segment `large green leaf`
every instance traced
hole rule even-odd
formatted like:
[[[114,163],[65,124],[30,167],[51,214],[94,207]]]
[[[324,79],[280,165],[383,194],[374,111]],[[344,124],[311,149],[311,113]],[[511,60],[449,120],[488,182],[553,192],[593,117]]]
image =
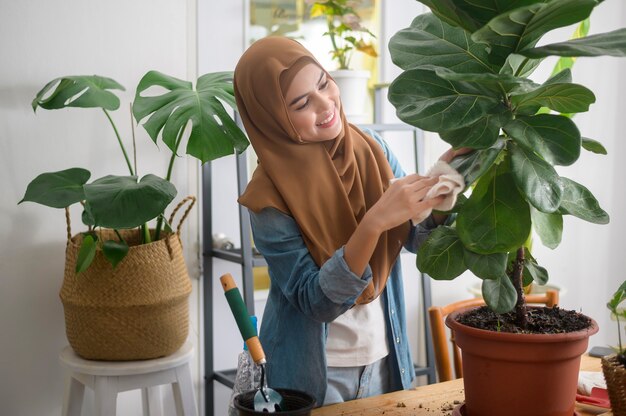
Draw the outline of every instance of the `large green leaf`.
[[[233,94],[232,73],[228,72],[213,73],[204,75],[198,79],[197,90],[193,90],[191,83],[151,70],[141,80],[138,86],[133,107],[133,114],[138,122],[148,117],[144,127],[152,139],[156,142],[160,131],[164,143],[174,152],[177,148],[177,139],[187,124],[191,122],[192,126],[187,146],[187,153],[205,162],[233,153],[234,151],[241,152],[247,147],[248,142],[245,136],[229,115],[220,100],[225,101],[230,107],[236,108]],[[156,96],[145,96],[141,94],[153,86],[164,87],[169,92]]]
[[[552,74],[550,78],[542,85],[545,85],[563,83],[570,83],[572,82],[572,78],[571,69],[567,68],[564,69],[558,72]]]
[[[534,72],[535,69],[540,65],[544,58],[538,59],[529,59],[521,55],[517,54],[510,54],[507,58],[504,64],[499,72],[503,74],[515,74],[515,76],[523,77],[527,77]]]
[[[599,142],[595,140],[588,138],[583,137],[582,140],[582,146],[584,149],[597,154],[601,154],[606,155],[607,151],[605,147]]]
[[[501,153],[504,148],[505,142],[504,140],[499,140],[491,148],[475,151],[464,155],[458,156],[451,161],[450,165],[464,177],[466,186],[467,187],[471,186],[474,182],[490,169],[492,165]]]
[[[114,94],[108,90],[112,89],[121,90],[125,88],[112,79],[95,75],[92,76],[69,76],[57,78],[48,83],[37,94],[35,98],[32,102],[32,107],[35,112],[38,107],[46,109],[58,109],[68,107],[73,107],[92,108],[96,107],[103,108],[107,110],[116,110],[120,104],[119,98]]]
[[[129,250],[129,246],[123,241],[108,240],[103,242],[102,247],[102,251],[105,257],[111,264],[115,268],[119,263],[127,254]]]
[[[34,202],[55,208],[64,208],[85,199],[83,186],[88,180],[91,174],[87,170],[80,168],[72,168],[65,170],[40,174],[34,180],[30,182],[23,198],[17,204],[27,201]]]
[[[500,103],[498,96],[480,85],[466,82],[457,82],[444,80],[437,76],[433,68],[425,69],[420,68],[407,70],[394,80],[389,88],[389,100],[395,106],[398,117],[407,123],[425,130],[432,131],[452,130],[467,126],[475,122]]]
[[[80,273],[87,269],[91,264],[95,258],[97,246],[96,243],[97,237],[92,236],[91,234],[85,234],[80,246],[76,262],[75,271],[76,273]]]
[[[462,27],[471,32],[481,27],[495,17],[507,11],[527,5],[547,1],[545,0],[418,0],[429,7],[433,12],[451,24]]]
[[[511,102],[515,108],[516,112],[534,114],[539,107],[547,107],[553,110],[564,113],[573,113],[584,112],[589,109],[589,105],[595,102],[595,96],[592,91],[581,85],[569,83],[558,83],[554,84],[545,84],[532,91],[523,93],[511,93]]]
[[[540,47],[528,49],[518,52],[523,55],[532,58],[539,58],[553,55],[570,57],[591,56],[605,56],[626,57],[626,28],[622,28],[617,30],[605,33],[589,36],[582,38],[547,45]]]
[[[449,24],[449,25],[458,26],[470,32],[472,32],[482,26],[482,24],[472,16],[458,6],[459,0],[418,0],[422,3],[429,7],[433,13],[439,17],[443,21]]]
[[[458,73],[445,68],[436,68],[435,72],[440,78],[452,81],[464,81],[478,83],[490,87],[494,90],[502,93],[505,91],[507,92],[515,88],[520,88],[535,89],[538,85],[529,79],[509,74],[479,73]]]
[[[426,13],[415,18],[409,27],[398,32],[389,40],[389,51],[393,62],[402,69],[409,69],[425,65],[431,65],[448,68],[458,73],[473,73],[494,72],[487,60],[488,54],[483,44],[477,44],[471,41],[469,34],[463,29],[451,26],[443,22],[432,14]]]
[[[605,224],[609,223],[609,215],[600,207],[598,202],[591,192],[584,186],[568,178],[561,177],[561,182],[563,186],[563,193],[560,206],[558,212],[562,214],[567,214],[575,216],[589,222],[600,224]]]
[[[494,280],[483,280],[482,287],[482,295],[487,305],[496,313],[505,313],[511,311],[514,307],[517,301],[517,293],[509,278],[506,275]]]
[[[429,237],[421,246],[417,254],[416,264],[419,270],[438,280],[451,280],[463,273],[467,268],[464,263],[464,248],[455,230],[446,226],[440,226],[433,231]]]
[[[576,23],[588,17],[593,9],[597,4],[596,0],[553,0],[547,3],[532,4],[503,13],[491,20],[483,27],[472,34],[472,39],[477,42],[485,43],[491,48],[490,62],[502,66],[509,55],[534,45],[547,32],[554,29]]]
[[[511,174],[505,173],[498,175],[486,175],[481,178],[467,201],[457,216],[457,232],[465,247],[480,254],[487,254],[512,251],[523,245],[529,235],[531,227],[530,213],[528,204],[520,193]]]
[[[541,114],[528,117],[520,116],[503,127],[505,132],[524,148],[534,151],[547,161],[556,165],[571,165],[579,158],[581,146],[581,138],[579,130],[572,120],[560,115]]]
[[[560,243],[562,238],[563,222],[562,214],[556,213],[545,213],[538,210],[531,206],[531,216],[533,228],[538,235],[545,246],[551,249],[555,249]]]
[[[562,188],[559,176],[551,165],[539,157],[534,152],[514,144],[509,144],[509,150],[511,157],[511,169],[515,182],[525,195],[527,200],[540,211],[549,213],[554,212],[559,208],[562,194]]]
[[[512,118],[512,114],[503,106],[499,106],[491,112],[469,126],[454,130],[439,132],[441,138],[455,148],[463,147],[467,147],[475,149],[483,149],[491,147],[497,140],[499,136],[501,127],[507,123]]]
[[[481,254],[475,253],[466,249],[464,251],[464,261],[468,269],[478,277],[482,279],[498,279],[506,275],[507,259],[507,253]]]
[[[136,176],[106,176],[84,186],[85,195],[96,226],[119,229],[136,227],[145,223],[161,214],[176,195],[176,189],[171,183],[154,175],[145,175],[138,183]]]
[[[544,285],[548,282],[549,278],[548,273],[546,269],[538,265],[534,259],[525,258],[524,263],[524,274],[528,273],[534,282],[540,285]]]
[[[552,75],[558,74],[564,70],[572,68],[574,63],[576,59],[575,57],[560,57],[553,69]],[[590,20],[591,19],[587,18],[579,24],[572,35],[571,39],[575,39],[582,38],[586,37],[588,33],[590,25]],[[571,82],[571,79],[567,81],[567,82]]]

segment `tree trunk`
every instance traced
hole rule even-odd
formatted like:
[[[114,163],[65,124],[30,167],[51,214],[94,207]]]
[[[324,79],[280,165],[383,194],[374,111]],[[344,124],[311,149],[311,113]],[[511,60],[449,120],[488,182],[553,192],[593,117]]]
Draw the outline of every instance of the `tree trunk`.
[[[524,253],[524,247],[522,247],[517,250],[517,256],[511,278],[512,282],[517,294],[517,302],[515,307],[516,323],[520,328],[526,329],[528,324],[527,319],[527,311],[525,298],[523,289],[523,285]]]

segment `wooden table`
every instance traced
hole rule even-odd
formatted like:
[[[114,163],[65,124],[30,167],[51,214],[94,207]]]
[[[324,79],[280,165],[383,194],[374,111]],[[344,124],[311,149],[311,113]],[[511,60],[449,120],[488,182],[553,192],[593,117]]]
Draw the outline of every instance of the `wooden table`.
[[[443,415],[450,416],[454,407],[464,401],[464,391],[462,378],[450,381],[422,386],[409,390],[405,390],[348,402],[323,407],[313,410],[312,415],[319,416],[375,416],[383,415],[387,416],[406,415],[426,416]],[[583,355],[581,362],[581,371],[601,371],[601,364],[600,359]],[[593,415],[599,413],[590,413],[577,409],[578,415],[583,416]]]

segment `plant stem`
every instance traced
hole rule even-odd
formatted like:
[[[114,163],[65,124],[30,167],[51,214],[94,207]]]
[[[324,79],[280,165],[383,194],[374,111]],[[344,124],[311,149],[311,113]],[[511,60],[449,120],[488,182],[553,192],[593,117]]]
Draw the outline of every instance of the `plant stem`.
[[[152,242],[152,240],[150,234],[149,228],[147,223],[144,223],[141,227],[142,232],[143,234],[143,238],[144,244],[147,244]]]
[[[127,244],[126,242],[117,229],[114,229],[115,234],[117,235],[121,242],[123,242]]]
[[[138,175],[137,163],[136,144],[135,134],[134,121],[132,111],[132,102],[130,105],[131,131],[132,136],[133,152],[133,156],[134,172]]]
[[[334,32],[333,17],[328,15],[327,19],[328,25],[328,33],[334,50],[340,66],[339,69],[347,69],[345,61],[345,57],[343,53],[339,53],[339,50],[336,43]]]
[[[527,318],[527,311],[523,288],[524,251],[524,247],[520,247],[517,251],[517,257],[515,261],[514,268],[511,278],[517,294],[517,300],[515,308],[516,320],[516,324],[523,329],[527,328],[528,323]]]
[[[134,175],[133,169],[126,151],[120,136],[116,127],[108,112],[103,107],[103,110],[113,128],[119,144],[122,151],[130,172],[130,175]]]
[[[184,128],[179,131],[176,140],[174,149],[172,153],[168,167],[167,174],[165,180],[170,181],[173,169],[173,166],[177,155],[177,151],[182,140],[183,134],[185,129]],[[160,215],[157,220],[157,223],[155,233],[155,240],[158,240],[160,237],[160,233],[162,228],[164,215]]]
[[[621,333],[621,329],[619,319],[619,314],[618,316],[617,311],[616,309],[615,313],[618,329],[617,334],[618,332],[618,339],[620,353],[624,351],[622,345]]]

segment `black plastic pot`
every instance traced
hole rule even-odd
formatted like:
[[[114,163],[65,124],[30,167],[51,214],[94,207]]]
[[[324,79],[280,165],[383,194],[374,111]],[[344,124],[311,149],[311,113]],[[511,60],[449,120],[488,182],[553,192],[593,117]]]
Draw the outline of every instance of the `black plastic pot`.
[[[272,413],[276,415],[295,416],[307,416],[311,414],[311,410],[315,407],[316,402],[314,398],[307,393],[295,390],[283,389],[277,388],[276,391],[282,395],[284,408],[283,411]],[[265,416],[269,413],[254,411],[254,397],[257,391],[257,389],[245,392],[238,395],[234,398],[234,406],[239,412],[239,416]]]

